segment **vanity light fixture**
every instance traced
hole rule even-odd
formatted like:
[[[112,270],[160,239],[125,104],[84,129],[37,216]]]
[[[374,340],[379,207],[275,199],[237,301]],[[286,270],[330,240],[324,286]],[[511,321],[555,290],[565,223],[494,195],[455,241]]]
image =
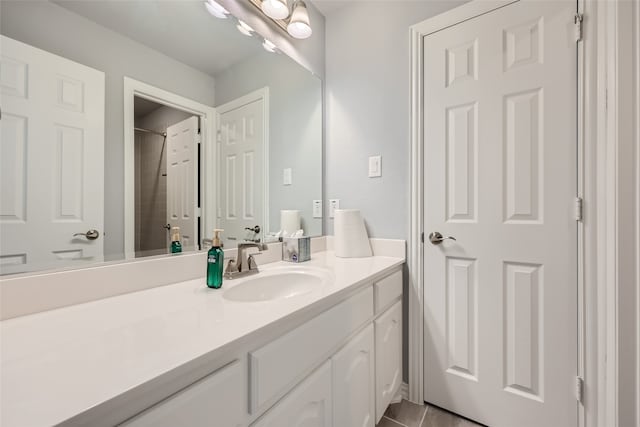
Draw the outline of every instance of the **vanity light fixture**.
[[[287,26],[287,32],[293,37],[299,39],[305,39],[311,36],[312,32],[310,24],[309,17],[306,5],[303,0],[298,0],[294,3],[290,21]]]
[[[287,0],[262,0],[261,6],[261,10],[269,17],[273,19],[286,19],[289,15],[289,8]]]
[[[214,0],[208,0],[204,3],[208,12],[215,17],[221,19],[226,19],[229,12],[221,5]]]
[[[265,50],[272,53],[276,53],[277,51],[277,47],[270,41],[268,39],[264,39],[264,41],[262,45]]]
[[[238,18],[238,23],[237,28],[241,33],[247,36],[251,37],[254,31],[250,26],[243,21],[239,19]]]
[[[285,31],[292,37],[298,39],[306,39],[312,35],[312,30],[307,6],[303,0],[293,0],[293,4],[291,10],[289,8],[289,0],[249,0],[250,3],[273,21],[277,25]]]

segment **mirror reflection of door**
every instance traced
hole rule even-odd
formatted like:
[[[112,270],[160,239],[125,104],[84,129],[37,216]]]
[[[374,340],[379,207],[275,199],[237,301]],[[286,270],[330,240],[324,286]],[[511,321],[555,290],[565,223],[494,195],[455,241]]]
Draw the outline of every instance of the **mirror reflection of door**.
[[[0,121],[0,235],[0,274],[25,272],[39,269],[66,267],[83,262],[97,262],[103,259],[104,119],[105,77],[103,72],[94,69],[4,36],[0,36],[2,48],[0,83],[2,99],[2,117]]]
[[[197,216],[198,204],[197,200],[198,182],[198,171],[197,167],[198,157],[199,120],[197,116],[192,116],[167,128],[167,160],[166,164],[167,184],[166,203],[167,209],[167,224],[170,228],[179,227],[182,246],[183,250],[197,250],[198,234]],[[170,245],[170,238],[167,243]]]
[[[199,118],[189,113],[139,97],[134,98],[135,131],[135,245],[136,257],[167,254],[170,244],[170,227],[179,226],[184,251],[196,249],[198,232],[197,203],[198,180],[197,153]]]
[[[268,105],[268,90],[262,89],[216,108],[219,112],[220,142],[220,161],[221,181],[220,203],[221,209],[219,221],[220,228],[224,229],[223,242],[225,247],[232,248],[247,238],[249,234],[246,229],[258,226],[263,230],[265,221],[264,207],[267,203],[265,164],[265,147],[267,143],[265,105]],[[252,238],[256,239],[262,237],[251,234]]]

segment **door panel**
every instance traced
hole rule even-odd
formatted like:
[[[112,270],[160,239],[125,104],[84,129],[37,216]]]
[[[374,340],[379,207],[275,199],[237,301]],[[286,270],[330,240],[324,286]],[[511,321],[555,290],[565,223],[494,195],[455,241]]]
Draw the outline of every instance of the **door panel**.
[[[39,269],[64,267],[79,261],[99,261],[103,258],[104,184],[104,73],[1,35],[0,78],[2,106],[2,118],[0,122],[0,235],[0,268],[3,273],[15,273]],[[101,233],[97,239],[91,240],[73,234],[86,233],[91,228]]]
[[[256,422],[251,426],[256,427],[329,427],[333,425],[332,412],[332,394],[331,361],[327,361],[313,373],[306,378]]]
[[[402,381],[402,302],[398,301],[388,309],[374,321],[375,331],[375,347],[376,355],[375,359],[376,373],[376,422],[379,422],[388,406],[400,388]]]
[[[424,246],[425,332],[425,400],[491,426],[569,426],[577,424],[577,406],[574,390],[576,372],[577,294],[577,226],[572,212],[576,191],[576,46],[573,31],[575,3],[563,1],[543,2],[523,0],[428,35],[424,40],[425,230],[457,238],[432,245],[427,238]]]
[[[245,227],[252,227],[259,225],[264,229],[263,207],[264,203],[263,181],[264,177],[263,166],[264,146],[264,129],[263,98],[220,114],[221,139],[221,166],[222,172],[221,211],[220,226],[224,229],[223,238],[225,245],[235,246],[238,242],[244,240],[246,234]]]
[[[199,117],[193,116],[167,128],[167,223],[180,228],[183,250],[197,250],[199,242],[197,226],[197,212],[198,170],[197,166],[198,126]]]
[[[375,377],[374,354],[374,330],[373,325],[369,325],[355,337],[342,349],[332,357],[333,381],[333,426],[375,427]]]

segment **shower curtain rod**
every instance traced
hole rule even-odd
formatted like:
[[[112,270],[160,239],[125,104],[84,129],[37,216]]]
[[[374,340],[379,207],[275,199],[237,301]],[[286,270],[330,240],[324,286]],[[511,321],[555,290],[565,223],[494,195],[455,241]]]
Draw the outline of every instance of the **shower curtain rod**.
[[[140,131],[154,134],[165,137],[165,139],[167,135],[166,132],[160,132],[143,128],[135,127],[134,128],[135,131]]]

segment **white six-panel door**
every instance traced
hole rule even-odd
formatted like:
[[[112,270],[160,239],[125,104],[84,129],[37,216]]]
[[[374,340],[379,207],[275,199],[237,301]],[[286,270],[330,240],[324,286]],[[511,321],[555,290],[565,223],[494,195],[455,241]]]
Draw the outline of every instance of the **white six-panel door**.
[[[245,227],[263,226],[263,208],[264,200],[263,185],[265,177],[263,169],[264,143],[265,136],[264,129],[263,98],[242,105],[227,112],[224,106],[218,107],[221,112],[219,124],[221,131],[220,177],[221,187],[220,197],[221,215],[219,219],[220,228],[225,230],[223,234],[225,246],[232,247],[244,239],[246,234]]]
[[[0,75],[2,116],[0,123],[0,267],[1,273],[9,273],[65,266],[81,260],[98,262],[103,256],[104,176],[104,73],[9,38],[0,35]],[[73,234],[96,230],[100,236],[94,240]]]
[[[425,400],[493,427],[568,427],[577,425],[577,403],[575,393],[577,365],[577,230],[574,208],[577,178],[576,165],[576,46],[574,27],[575,2],[522,0],[424,37],[424,128],[425,226],[424,263],[425,337],[424,384]],[[429,232],[456,237],[433,245],[428,239]]]
[[[191,250],[198,249],[198,231],[197,227],[198,209],[197,202],[198,182],[197,151],[199,134],[198,133],[199,120],[198,116],[193,116],[167,128],[167,169],[167,222],[172,227],[180,227],[183,250],[187,249]]]

